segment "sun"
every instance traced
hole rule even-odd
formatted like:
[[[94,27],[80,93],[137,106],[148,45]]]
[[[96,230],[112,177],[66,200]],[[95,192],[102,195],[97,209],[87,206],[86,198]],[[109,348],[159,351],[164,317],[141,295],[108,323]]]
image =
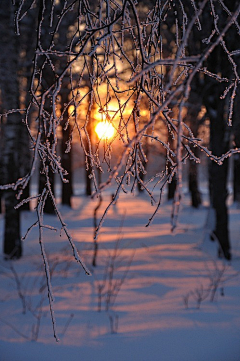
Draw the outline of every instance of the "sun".
[[[95,128],[95,132],[96,132],[99,139],[108,139],[112,138],[115,132],[114,128],[111,123],[110,123],[107,121],[102,121],[98,123]]]

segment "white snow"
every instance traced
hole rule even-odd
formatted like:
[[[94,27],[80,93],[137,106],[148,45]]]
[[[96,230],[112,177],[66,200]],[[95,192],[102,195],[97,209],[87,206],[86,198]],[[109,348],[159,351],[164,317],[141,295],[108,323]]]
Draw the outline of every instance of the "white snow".
[[[189,195],[185,195],[177,229],[172,234],[170,223],[171,203],[164,200],[155,219],[150,227],[145,226],[154,209],[149,203],[146,195],[134,196],[127,194],[120,197],[107,216],[99,235],[99,250],[96,269],[91,268],[93,249],[93,237],[92,218],[95,201],[80,195],[74,198],[74,208],[70,210],[60,206],[60,210],[81,256],[93,273],[90,277],[85,275],[79,264],[73,258],[71,248],[63,232],[44,229],[44,242],[50,265],[53,292],[55,297],[54,308],[57,332],[60,339],[58,343],[54,340],[45,283],[45,279],[38,241],[38,228],[33,228],[24,244],[24,257],[12,263],[4,261],[2,255],[0,265],[0,361],[7,361],[96,361],[240,361],[240,210],[234,205],[230,205],[230,226],[233,260],[229,263],[217,258],[217,243],[209,241],[207,196],[201,208],[197,210],[190,207]],[[102,296],[102,310],[98,313],[98,289],[102,286],[105,291],[111,288],[114,297],[114,283],[117,279],[119,283],[126,276],[112,306],[106,311],[106,297]],[[22,217],[22,233],[36,220],[34,212],[23,212]],[[60,228],[56,217],[45,215],[45,224]],[[111,196],[106,192],[98,217],[102,214]],[[108,263],[113,262],[113,281],[108,281],[110,267],[106,273]],[[0,224],[0,238],[2,243],[3,233],[3,219],[1,215]],[[211,282],[217,286],[215,294],[212,286],[208,293]],[[26,302],[26,313],[23,315],[23,302]],[[41,323],[37,335],[37,323]],[[114,261],[114,248],[117,256]]]

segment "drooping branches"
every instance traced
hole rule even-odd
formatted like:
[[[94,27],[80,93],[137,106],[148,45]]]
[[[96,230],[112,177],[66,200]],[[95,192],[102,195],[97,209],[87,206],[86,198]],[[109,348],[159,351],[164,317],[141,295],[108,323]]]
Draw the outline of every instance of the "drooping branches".
[[[35,195],[40,203],[46,197],[50,198],[63,228],[67,232],[58,210],[50,180],[50,173],[58,173],[63,182],[67,182],[65,169],[57,152],[58,128],[63,122],[65,130],[69,127],[69,140],[65,140],[67,152],[71,149],[73,137],[79,142],[83,151],[88,174],[94,185],[93,197],[110,184],[115,185],[114,202],[121,192],[133,191],[138,183],[147,193],[155,206],[154,217],[160,205],[163,188],[175,176],[177,180],[172,221],[172,226],[176,225],[181,196],[182,171],[186,160],[198,163],[199,159],[192,148],[197,148],[219,166],[225,158],[240,152],[239,148],[232,149],[223,154],[213,154],[192,130],[186,119],[191,84],[196,77],[200,78],[203,90],[209,79],[223,86],[221,98],[225,105],[229,127],[232,123],[235,98],[239,85],[240,26],[239,21],[240,5],[235,1],[230,2],[206,0],[200,1],[184,0],[153,0],[146,3],[129,0],[102,0],[92,2],[85,0],[34,1],[22,0],[17,10],[15,20],[17,32],[21,37],[21,21],[31,15],[32,8],[38,8],[36,45],[30,89],[31,100],[26,108],[21,110],[34,150],[31,170],[26,176],[4,185],[0,189],[18,189],[20,194],[31,178],[37,159],[41,161],[44,180],[44,186],[40,194]],[[158,156],[166,156],[166,166],[155,174],[148,177],[146,167],[148,156],[144,150],[144,139],[148,139],[150,145]],[[115,131],[113,136],[100,139],[93,135],[96,123],[101,121],[111,124]],[[221,53],[221,62],[216,61],[215,68],[208,64],[217,50]],[[105,171],[105,177],[102,183],[98,185],[96,173]],[[95,231],[96,238],[109,206]],[[63,104],[61,97],[64,88],[68,95]],[[8,109],[3,117],[17,110]],[[63,42],[62,27],[67,30]],[[34,122],[30,124],[30,113],[34,115]],[[144,182],[140,174],[145,174]]]

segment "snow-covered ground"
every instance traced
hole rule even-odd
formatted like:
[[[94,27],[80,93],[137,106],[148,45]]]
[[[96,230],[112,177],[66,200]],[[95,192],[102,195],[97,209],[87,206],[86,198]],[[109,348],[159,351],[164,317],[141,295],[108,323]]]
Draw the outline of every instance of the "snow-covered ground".
[[[121,196],[109,213],[99,235],[99,247],[96,269],[91,266],[93,251],[93,210],[97,202],[83,196],[75,196],[72,210],[60,206],[60,210],[72,235],[81,256],[92,272],[92,276],[87,276],[73,258],[70,246],[65,235],[59,229],[59,225],[55,216],[45,216],[45,223],[57,227],[58,231],[44,230],[44,242],[50,265],[54,298],[54,311],[56,331],[60,341],[55,342],[49,310],[46,282],[38,240],[38,228],[33,228],[24,244],[24,258],[14,262],[0,261],[0,361],[7,361],[131,361],[240,361],[240,210],[230,205],[230,227],[233,259],[230,263],[217,258],[217,244],[209,240],[209,214],[206,197],[202,207],[197,210],[190,207],[188,195],[184,199],[177,229],[171,234],[171,203],[164,201],[150,228],[145,226],[154,209],[145,195],[134,197],[130,194]],[[22,234],[36,219],[35,212],[23,212],[22,217]],[[111,195],[106,193],[98,217],[103,211]],[[2,243],[3,223],[2,217],[0,223],[1,229],[0,238]]]

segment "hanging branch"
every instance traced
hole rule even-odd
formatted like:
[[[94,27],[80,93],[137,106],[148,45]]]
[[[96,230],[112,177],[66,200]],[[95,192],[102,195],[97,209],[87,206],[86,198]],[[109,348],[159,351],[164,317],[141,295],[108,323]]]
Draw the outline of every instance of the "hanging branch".
[[[194,77],[211,78],[217,83],[226,85],[221,97],[228,108],[228,124],[232,124],[235,100],[240,82],[239,76],[240,32],[239,20],[240,6],[237,2],[233,10],[222,1],[204,0],[200,2],[191,1],[187,3],[182,1],[156,1],[147,5],[130,0],[119,2],[112,0],[99,0],[93,3],[86,0],[70,0],[55,2],[40,0],[38,5],[36,45],[30,89],[31,99],[29,105],[23,109],[12,109],[0,115],[1,120],[13,112],[18,112],[23,116],[34,152],[31,170],[27,175],[10,184],[0,185],[0,189],[17,189],[20,195],[31,179],[35,170],[37,161],[41,161],[45,180],[44,191],[19,202],[18,207],[36,197],[38,201],[37,211],[39,231],[39,240],[48,284],[49,302],[52,315],[52,292],[47,260],[43,245],[42,227],[44,227],[42,219],[46,197],[50,197],[61,228],[66,234],[75,259],[83,268],[86,274],[90,274],[80,257],[69,232],[59,211],[49,179],[50,172],[59,174],[62,182],[66,182],[66,173],[57,154],[57,140],[58,126],[70,107],[74,109],[69,114],[66,124],[73,123],[68,145],[70,151],[73,136],[78,139],[94,182],[95,190],[91,196],[97,196],[109,185],[115,186],[114,195],[95,228],[96,239],[109,209],[122,192],[134,192],[137,184],[144,188],[152,204],[156,204],[155,210],[147,225],[151,223],[160,206],[164,187],[176,174],[177,186],[173,205],[172,228],[176,227],[181,198],[182,172],[186,159],[198,163],[200,159],[194,155],[191,145],[201,150],[213,161],[220,165],[227,157],[240,152],[237,147],[220,156],[212,153],[192,131],[184,121],[183,115],[188,106],[188,99]],[[144,139],[149,139],[150,144],[160,156],[164,153],[170,166],[168,172],[166,166],[144,182],[140,176],[141,172],[147,172],[143,165],[149,160],[144,149]],[[111,139],[106,139],[102,155],[99,151],[100,143],[94,144],[87,126],[91,112],[92,131],[99,115],[106,122],[113,126],[115,133]],[[18,36],[22,34],[22,21],[30,15],[36,1],[20,0],[15,15],[15,23]],[[216,48],[220,48],[226,59],[226,70],[208,69],[208,59]],[[59,111],[59,105],[63,81],[68,82],[69,96],[67,104]],[[96,179],[97,171],[103,172],[105,163],[107,170],[106,180],[98,186]],[[64,27],[67,32],[65,43],[61,44],[60,30]],[[192,35],[199,48],[192,51]],[[228,33],[232,31],[236,38],[233,44]],[[170,139],[177,143],[175,149],[168,143]],[[119,154],[118,160],[113,164],[113,154]],[[30,122],[31,113],[34,113],[34,122]],[[153,193],[158,189],[158,201]],[[53,318],[54,333],[55,335],[55,322]],[[147,13],[145,6],[150,6]]]

